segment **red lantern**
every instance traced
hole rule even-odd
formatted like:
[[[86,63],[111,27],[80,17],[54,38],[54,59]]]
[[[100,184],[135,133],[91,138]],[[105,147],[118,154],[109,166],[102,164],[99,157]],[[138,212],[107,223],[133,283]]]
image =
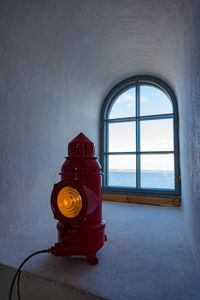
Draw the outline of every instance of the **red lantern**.
[[[102,218],[101,176],[101,167],[95,156],[94,157],[95,151],[94,144],[81,132],[77,137],[70,142],[68,146],[68,156],[61,169],[61,181],[54,185],[51,197],[51,206],[54,214],[54,218],[58,220],[57,226],[58,232],[58,241],[55,245],[54,255],[59,256],[82,255],[86,256],[91,264],[97,264],[96,252],[103,246],[106,239],[105,230],[105,222]]]

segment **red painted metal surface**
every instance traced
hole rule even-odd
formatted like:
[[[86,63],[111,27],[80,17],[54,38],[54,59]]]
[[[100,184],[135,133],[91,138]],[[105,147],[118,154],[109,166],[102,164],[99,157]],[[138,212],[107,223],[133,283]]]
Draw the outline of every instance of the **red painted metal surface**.
[[[96,252],[103,246],[106,239],[105,232],[105,222],[102,218],[102,208],[101,185],[101,167],[95,156],[95,150],[94,145],[82,132],[77,137],[70,142],[68,146],[68,154],[61,170],[61,181],[57,184],[54,185],[51,197],[51,206],[55,217],[59,222],[57,223],[58,235],[58,243],[55,244],[55,248],[54,255],[58,256],[81,255],[86,256],[91,264],[97,264]],[[57,197],[59,192],[62,188],[69,186],[78,190],[82,199],[82,208],[79,215],[74,218],[66,218],[59,210],[57,204]]]

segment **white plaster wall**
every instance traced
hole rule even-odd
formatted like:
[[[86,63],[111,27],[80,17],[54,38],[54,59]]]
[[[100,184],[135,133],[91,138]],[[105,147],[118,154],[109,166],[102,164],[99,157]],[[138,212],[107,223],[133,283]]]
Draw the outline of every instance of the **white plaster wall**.
[[[200,186],[199,182],[200,168],[200,93],[200,17],[199,19],[200,3],[198,0],[193,0],[191,1],[186,1],[187,19],[187,29],[185,33],[185,48],[184,46],[185,56],[184,62],[182,65],[182,88],[180,92],[181,96],[180,115],[181,122],[180,131],[181,155],[182,177],[182,193],[184,205],[184,208],[189,236],[193,247],[193,252],[200,271]]]
[[[0,206],[1,233],[6,233],[7,228],[11,230],[24,228],[29,221],[33,224],[47,222],[52,216],[49,203],[49,199],[53,183],[59,180],[58,174],[67,150],[67,143],[82,130],[96,143],[98,153],[100,109],[105,96],[114,85],[129,76],[151,74],[159,77],[169,83],[177,95],[180,112],[181,142],[182,151],[181,164],[183,175],[183,191],[184,207],[188,212],[188,221],[196,220],[199,214],[193,211],[197,204],[198,190],[197,179],[191,187],[192,168],[196,169],[197,160],[196,156],[189,161],[189,144],[195,144],[194,153],[198,153],[199,143],[193,140],[191,117],[198,112],[188,104],[188,96],[193,93],[193,83],[196,90],[194,104],[198,105],[198,84],[188,80],[193,73],[199,58],[191,65],[187,63],[197,53],[193,48],[197,33],[193,32],[194,24],[192,25],[193,14],[192,4],[198,6],[198,1],[180,0],[175,1],[155,0],[101,0],[50,0],[20,1],[2,0],[0,4],[0,106],[0,157],[1,161],[0,182],[1,187]],[[194,137],[198,137],[199,127],[197,124]],[[186,137],[185,128],[191,134]],[[186,82],[190,90],[184,89]],[[186,204],[193,203],[193,209]],[[197,225],[194,240],[198,232]],[[190,200],[194,195],[196,200]],[[196,189],[195,195],[192,190]]]

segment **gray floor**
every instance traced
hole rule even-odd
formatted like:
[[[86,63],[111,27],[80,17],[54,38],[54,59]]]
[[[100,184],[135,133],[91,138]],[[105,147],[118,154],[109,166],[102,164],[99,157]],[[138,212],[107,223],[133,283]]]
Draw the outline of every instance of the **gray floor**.
[[[37,293],[37,299],[64,299],[62,295],[66,295],[66,299],[83,299],[84,295],[81,291],[99,296],[104,298],[116,300],[120,299],[155,300],[167,299],[174,300],[196,300],[200,299],[200,286],[199,279],[185,231],[182,209],[177,208],[148,206],[128,204],[104,202],[103,208],[103,214],[107,224],[107,231],[108,241],[98,255],[100,265],[94,266],[89,265],[84,257],[57,257],[47,254],[41,254],[31,259],[24,267],[25,272],[22,281],[22,293]],[[4,266],[17,267],[26,256],[35,251],[47,248],[55,243],[56,237],[55,221],[51,218],[49,224],[40,225],[36,228],[27,228],[22,231],[11,236],[2,236],[0,241],[1,245],[0,257],[1,269],[0,273],[6,284],[0,285],[0,295],[5,295],[7,287],[11,279],[12,270]],[[85,293],[87,299],[95,299],[96,297]],[[73,291],[77,292],[76,296],[71,296],[70,286]],[[46,284],[41,285],[41,280],[45,280]],[[21,299],[31,299],[29,296]]]

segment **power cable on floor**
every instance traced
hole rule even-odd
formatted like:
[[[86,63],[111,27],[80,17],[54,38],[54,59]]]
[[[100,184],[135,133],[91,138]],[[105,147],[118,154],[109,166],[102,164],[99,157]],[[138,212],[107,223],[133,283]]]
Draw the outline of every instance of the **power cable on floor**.
[[[21,271],[19,271],[18,275],[17,284],[17,288],[18,300],[21,300],[20,295],[20,281]]]
[[[45,250],[41,250],[33,253],[26,258],[20,265],[17,270],[13,278],[10,288],[9,293],[9,298],[7,299],[12,300],[12,294],[14,286],[14,284],[16,280],[16,277],[17,279],[17,288],[18,300],[22,299],[20,297],[20,281],[21,273],[21,269],[26,262],[32,257],[38,254],[45,253],[53,253],[54,251],[54,247],[52,247],[50,248]],[[17,277],[18,276],[18,279]]]

